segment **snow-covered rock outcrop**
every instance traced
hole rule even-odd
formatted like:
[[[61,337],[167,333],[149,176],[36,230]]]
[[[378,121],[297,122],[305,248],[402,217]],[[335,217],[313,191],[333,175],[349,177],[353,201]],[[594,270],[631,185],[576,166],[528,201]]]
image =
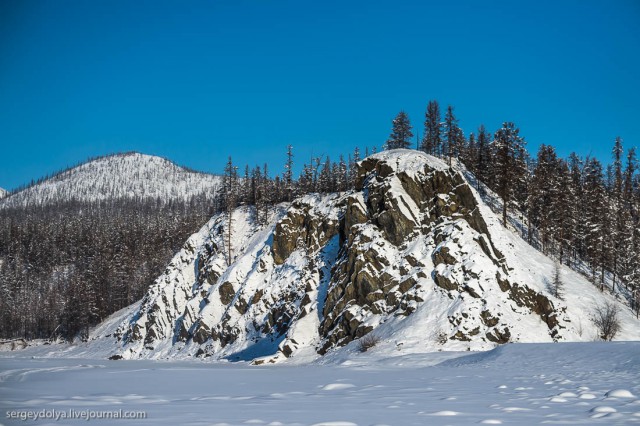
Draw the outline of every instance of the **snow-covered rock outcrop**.
[[[232,264],[227,266],[225,241],[226,217],[216,216],[188,241],[149,290],[139,307],[115,329],[104,333],[119,341],[113,358],[148,358],[192,356],[275,362],[282,359],[327,354],[371,333],[381,339],[380,345],[411,351],[489,349],[500,343],[592,340],[596,333],[588,318],[593,307],[610,296],[601,294],[582,277],[566,268],[562,273],[566,285],[564,301],[551,296],[545,286],[552,275],[553,263],[505,228],[459,172],[436,158],[414,151],[395,150],[374,155],[360,162],[356,190],[348,193],[306,196],[272,210],[269,225],[257,226],[252,207],[237,208],[232,219]],[[621,339],[639,339],[638,323],[627,309],[623,309]]]
[[[77,201],[85,201],[89,202],[122,199],[140,199],[165,201],[178,200],[189,201],[192,196],[201,196],[206,199],[213,199],[217,195],[222,179],[218,176],[192,171],[181,167],[164,158],[137,153],[127,153],[103,157],[90,161],[57,174],[50,178],[12,194],[0,201],[0,208],[11,207],[41,206],[56,202]]]
[[[0,199],[1,199],[7,196],[8,195],[8,191],[4,190],[6,189],[0,188]]]

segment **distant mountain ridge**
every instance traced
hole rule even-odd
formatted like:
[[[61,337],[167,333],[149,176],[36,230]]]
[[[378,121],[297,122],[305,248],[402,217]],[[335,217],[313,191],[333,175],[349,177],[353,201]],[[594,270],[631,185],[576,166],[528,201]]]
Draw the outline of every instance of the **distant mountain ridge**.
[[[89,202],[124,199],[157,199],[163,202],[175,200],[187,201],[193,197],[214,198],[219,191],[221,180],[219,176],[195,171],[179,166],[169,160],[155,156],[132,152],[123,154],[116,154],[91,160],[58,173],[51,177],[12,194],[0,201],[0,208],[15,207],[40,206],[54,203],[74,201]]]

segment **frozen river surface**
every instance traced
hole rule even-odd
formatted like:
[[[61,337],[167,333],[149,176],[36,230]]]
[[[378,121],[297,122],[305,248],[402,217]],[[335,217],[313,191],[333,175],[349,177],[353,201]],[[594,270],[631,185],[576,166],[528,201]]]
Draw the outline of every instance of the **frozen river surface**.
[[[509,424],[640,424],[640,342],[612,343],[513,344],[483,353],[442,353],[379,358],[365,354],[323,365],[317,362],[303,365],[251,366],[244,363],[211,363],[175,361],[118,361],[52,358],[41,358],[26,351],[0,353],[0,424],[45,424],[235,425],[428,425]],[[145,419],[93,419],[89,422],[69,416],[100,416],[103,411],[116,412],[110,415],[146,415]],[[37,414],[57,415],[62,418],[20,419]]]

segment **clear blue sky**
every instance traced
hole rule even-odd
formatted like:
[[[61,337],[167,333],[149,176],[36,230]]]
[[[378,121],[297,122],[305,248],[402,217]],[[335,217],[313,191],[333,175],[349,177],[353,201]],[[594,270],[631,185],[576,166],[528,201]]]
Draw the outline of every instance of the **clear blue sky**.
[[[515,121],[534,153],[540,143],[555,145],[563,156],[574,150],[585,155],[590,152],[607,161],[615,135],[623,136],[626,146],[640,144],[640,1],[435,1],[175,1],[44,1],[1,0],[0,9],[0,187],[11,188],[92,156],[131,150],[164,156],[196,169],[221,173],[228,154],[238,163],[261,164],[268,161],[274,171],[282,171],[287,144],[293,144],[298,165],[315,153],[336,156],[364,146],[382,145],[389,134],[391,118],[401,109],[408,111],[414,127],[421,131],[425,107],[430,98],[454,106],[466,134],[483,122],[492,132],[504,121]]]

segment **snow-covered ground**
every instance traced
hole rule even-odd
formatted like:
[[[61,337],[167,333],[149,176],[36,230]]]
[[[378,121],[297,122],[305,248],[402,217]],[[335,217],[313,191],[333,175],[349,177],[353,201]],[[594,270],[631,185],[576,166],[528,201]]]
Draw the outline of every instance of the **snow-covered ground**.
[[[114,361],[79,359],[41,358],[42,347],[0,354],[0,424],[79,424],[80,420],[56,421],[52,419],[24,421],[6,418],[8,412],[18,416],[28,413],[67,414],[71,410],[84,415],[101,411],[145,411],[147,418],[136,420],[92,420],[90,424],[245,425],[366,425],[567,424],[640,424],[640,342],[608,343],[509,344],[483,353],[449,352],[404,355],[400,348],[394,356],[374,350],[363,354],[354,352],[321,359],[322,364],[253,366],[243,363],[211,363],[180,361]]]

